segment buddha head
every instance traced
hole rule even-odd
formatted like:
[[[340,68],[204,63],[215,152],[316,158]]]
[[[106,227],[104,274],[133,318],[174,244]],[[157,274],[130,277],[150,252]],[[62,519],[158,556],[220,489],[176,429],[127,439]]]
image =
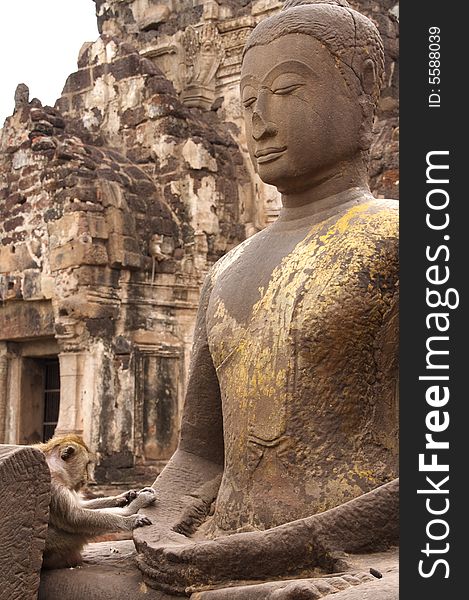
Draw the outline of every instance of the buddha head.
[[[352,9],[345,0],[287,0],[281,12],[263,21],[254,29],[245,46],[241,76],[241,96],[244,109],[248,147],[253,162],[262,180],[275,186],[283,193],[307,190],[326,178],[340,178],[347,171],[360,170],[366,174],[367,157],[371,141],[372,121],[379,98],[381,81],[384,68],[384,54],[380,36],[375,26],[369,19]]]

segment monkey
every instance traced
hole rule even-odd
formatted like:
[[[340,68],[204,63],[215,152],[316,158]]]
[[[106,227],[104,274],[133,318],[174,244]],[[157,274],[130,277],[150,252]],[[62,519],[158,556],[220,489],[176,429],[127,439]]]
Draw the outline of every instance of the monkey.
[[[98,535],[119,530],[132,530],[139,527],[151,524],[150,518],[135,513],[140,509],[154,503],[156,496],[154,490],[149,487],[139,491],[131,490],[117,496],[87,500],[82,498],[78,491],[90,480],[91,453],[81,437],[69,434],[52,438],[48,441],[34,446],[44,453],[51,473],[51,497],[49,511],[49,523],[43,558],[43,569],[74,567],[82,562],[81,552],[85,544]]]

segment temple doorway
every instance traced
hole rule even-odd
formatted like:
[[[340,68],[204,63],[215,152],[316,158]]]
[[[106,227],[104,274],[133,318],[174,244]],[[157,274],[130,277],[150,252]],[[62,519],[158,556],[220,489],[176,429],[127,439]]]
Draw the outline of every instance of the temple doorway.
[[[21,379],[19,437],[19,444],[29,444],[47,441],[53,436],[58,421],[60,401],[60,389],[59,362],[58,357],[36,358],[24,357],[21,362]]]
[[[44,442],[53,437],[59,416],[60,398],[60,375],[59,362],[58,358],[42,360],[44,373],[44,404],[42,430],[42,440]]]

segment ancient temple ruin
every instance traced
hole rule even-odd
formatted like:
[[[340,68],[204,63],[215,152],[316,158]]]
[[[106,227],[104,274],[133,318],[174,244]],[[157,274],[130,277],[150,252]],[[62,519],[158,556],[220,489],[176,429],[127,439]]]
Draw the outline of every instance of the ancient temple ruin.
[[[69,76],[55,107],[43,107],[38,99],[29,99],[26,86],[17,88],[14,114],[7,119],[1,132],[0,166],[0,443],[36,443],[54,432],[79,432],[97,455],[96,479],[102,483],[126,484],[152,481],[176,446],[194,324],[201,284],[210,266],[227,251],[275,219],[280,205],[276,189],[263,184],[253,170],[247,155],[238,90],[242,51],[246,38],[260,20],[280,9],[279,0],[95,0],[100,38],[81,47],[77,71]],[[386,72],[371,158],[371,186],[375,196],[397,198],[397,4],[386,0],[359,0],[351,3],[377,23],[386,47]]]

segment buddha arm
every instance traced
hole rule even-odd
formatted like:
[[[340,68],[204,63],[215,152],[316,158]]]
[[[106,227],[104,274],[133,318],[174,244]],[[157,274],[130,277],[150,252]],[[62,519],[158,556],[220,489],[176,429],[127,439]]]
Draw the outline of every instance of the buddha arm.
[[[220,392],[215,370],[208,347],[205,320],[205,315],[210,293],[210,278],[203,287],[195,329],[190,371],[181,428],[181,433],[178,449],[153,485],[157,494],[156,506],[147,512],[157,529],[150,527],[136,531],[135,540],[138,548],[140,543],[150,544],[160,536],[167,538],[167,534],[175,530],[181,533],[189,533],[206,516],[212,501],[216,497],[223,469],[224,447]]]
[[[296,576],[307,577],[314,573],[315,567],[321,567],[331,572],[344,569],[340,552],[357,553],[383,550],[398,543],[398,480],[395,480],[334,509],[263,531],[241,533],[206,541],[194,542],[188,539],[183,544],[169,540],[147,553],[141,567],[151,584],[170,593],[183,593],[187,590],[195,591],[238,581],[258,581]]]

